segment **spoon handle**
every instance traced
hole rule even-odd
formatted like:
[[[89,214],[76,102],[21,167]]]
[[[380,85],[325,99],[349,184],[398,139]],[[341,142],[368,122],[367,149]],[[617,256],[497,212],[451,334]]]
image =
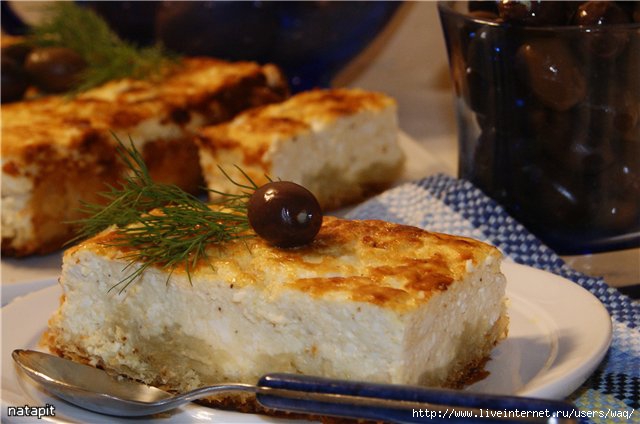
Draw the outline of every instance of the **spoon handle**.
[[[353,382],[308,376],[275,373],[263,376],[258,383],[257,400],[265,407],[302,413],[377,420],[396,423],[424,422],[426,417],[431,422],[456,420],[467,422],[489,421],[512,422],[530,422],[543,423],[552,422],[575,423],[579,412],[575,406],[568,402],[511,396],[481,394],[469,392],[385,384]]]

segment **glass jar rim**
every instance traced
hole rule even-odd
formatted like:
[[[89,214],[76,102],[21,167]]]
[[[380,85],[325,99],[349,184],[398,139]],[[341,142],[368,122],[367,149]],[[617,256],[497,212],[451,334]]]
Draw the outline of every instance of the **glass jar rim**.
[[[510,28],[522,30],[542,32],[556,32],[560,31],[569,32],[602,32],[614,30],[636,30],[640,31],[640,22],[631,22],[622,24],[604,25],[594,25],[590,26],[582,25],[552,25],[538,26],[498,22],[479,17],[475,17],[455,9],[452,5],[463,2],[459,1],[448,1],[438,0],[437,5],[440,12],[456,16],[461,19],[483,25],[505,29]]]

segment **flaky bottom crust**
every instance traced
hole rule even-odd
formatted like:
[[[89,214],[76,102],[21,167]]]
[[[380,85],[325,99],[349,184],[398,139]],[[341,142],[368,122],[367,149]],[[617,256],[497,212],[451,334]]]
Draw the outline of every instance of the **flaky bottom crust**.
[[[485,370],[485,365],[490,358],[491,351],[500,341],[507,337],[509,318],[504,312],[484,338],[484,345],[477,347],[458,358],[457,364],[441,388],[459,389],[487,377],[489,373]],[[305,419],[324,422],[328,424],[346,422],[369,422],[367,421],[341,419],[333,417],[285,413],[266,408],[259,404],[253,394],[242,393],[231,395],[219,395],[201,399],[198,403],[205,406],[219,409],[230,410],[243,413],[262,414],[276,417],[292,419]],[[41,340],[41,345],[49,349],[51,353],[82,363],[105,369],[103,365],[97,362],[79,346],[62,346],[57,343],[58,335],[51,329],[46,331]],[[174,388],[160,385],[161,389],[175,392]],[[105,370],[111,373],[117,373],[113,370]]]

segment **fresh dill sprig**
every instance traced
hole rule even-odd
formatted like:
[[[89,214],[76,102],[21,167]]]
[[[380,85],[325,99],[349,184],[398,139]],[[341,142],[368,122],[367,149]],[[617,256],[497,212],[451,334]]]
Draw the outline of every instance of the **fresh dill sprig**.
[[[130,172],[119,187],[111,186],[109,191],[102,193],[108,204],[104,205],[83,203],[82,212],[89,216],[76,222],[82,227],[75,241],[88,237],[113,226],[116,236],[106,241],[106,245],[122,248],[123,256],[128,262],[126,269],[131,270],[116,286],[122,292],[151,266],[158,266],[169,271],[169,276],[178,267],[183,267],[191,282],[191,271],[203,260],[207,259],[207,248],[208,244],[253,237],[247,215],[247,201],[251,194],[258,186],[245,174],[248,184],[237,184],[245,190],[242,194],[217,193],[223,195],[215,205],[209,205],[174,185],[156,183],[152,179],[141,155],[131,139],[128,148],[116,137],[119,143],[119,155]]]
[[[73,93],[84,91],[114,79],[129,77],[136,79],[148,79],[161,75],[173,63],[177,62],[177,56],[170,54],[159,45],[142,48],[138,48],[132,44],[121,39],[100,16],[88,8],[80,6],[71,1],[54,2],[47,8],[45,20],[34,27],[28,37],[28,42],[37,46],[55,46],[71,48],[87,62],[87,67],[80,76],[80,81]]]

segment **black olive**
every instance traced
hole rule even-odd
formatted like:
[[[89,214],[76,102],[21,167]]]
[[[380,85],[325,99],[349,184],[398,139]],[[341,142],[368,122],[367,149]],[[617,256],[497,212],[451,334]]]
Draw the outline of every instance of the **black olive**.
[[[571,49],[563,40],[551,38],[545,39],[540,38],[531,40],[520,46],[515,56],[516,65],[522,80],[526,80],[531,91],[544,105],[558,111],[565,111],[571,108],[584,99],[587,93],[586,79],[580,65],[573,55]]]
[[[577,13],[574,19],[574,24],[585,26],[597,26],[621,24],[629,23],[630,21],[629,16],[620,6],[613,2],[607,1],[589,1],[582,4],[578,7]]]
[[[80,73],[85,69],[86,63],[80,55],[71,49],[60,47],[48,47],[44,48],[36,48],[26,57],[25,68],[37,87],[46,92],[56,93],[68,91],[74,87],[78,82]]]
[[[630,22],[630,18],[624,10],[619,6],[612,2],[606,1],[590,1],[581,4],[574,19],[574,23],[578,25],[592,27],[605,27],[601,31],[585,32],[583,42],[586,46],[589,52],[594,54],[598,57],[606,59],[616,58],[624,49],[629,39],[629,31],[625,29],[618,30],[611,25],[625,24]]]
[[[2,58],[1,75],[1,94],[0,99],[2,103],[6,103],[21,100],[29,85],[27,76],[23,68],[14,60],[12,58],[3,56]]]
[[[500,18],[509,23],[537,26],[548,25],[560,25],[565,23],[568,12],[567,11],[565,2],[551,1],[540,1],[542,0],[528,1],[504,0],[499,2],[497,7]]]
[[[301,246],[311,242],[319,231],[322,223],[322,215],[321,208],[316,198],[309,190],[295,183],[286,181],[269,182],[255,191],[250,198],[248,205],[248,217],[250,224],[256,233],[271,244],[280,247],[292,247]]]

